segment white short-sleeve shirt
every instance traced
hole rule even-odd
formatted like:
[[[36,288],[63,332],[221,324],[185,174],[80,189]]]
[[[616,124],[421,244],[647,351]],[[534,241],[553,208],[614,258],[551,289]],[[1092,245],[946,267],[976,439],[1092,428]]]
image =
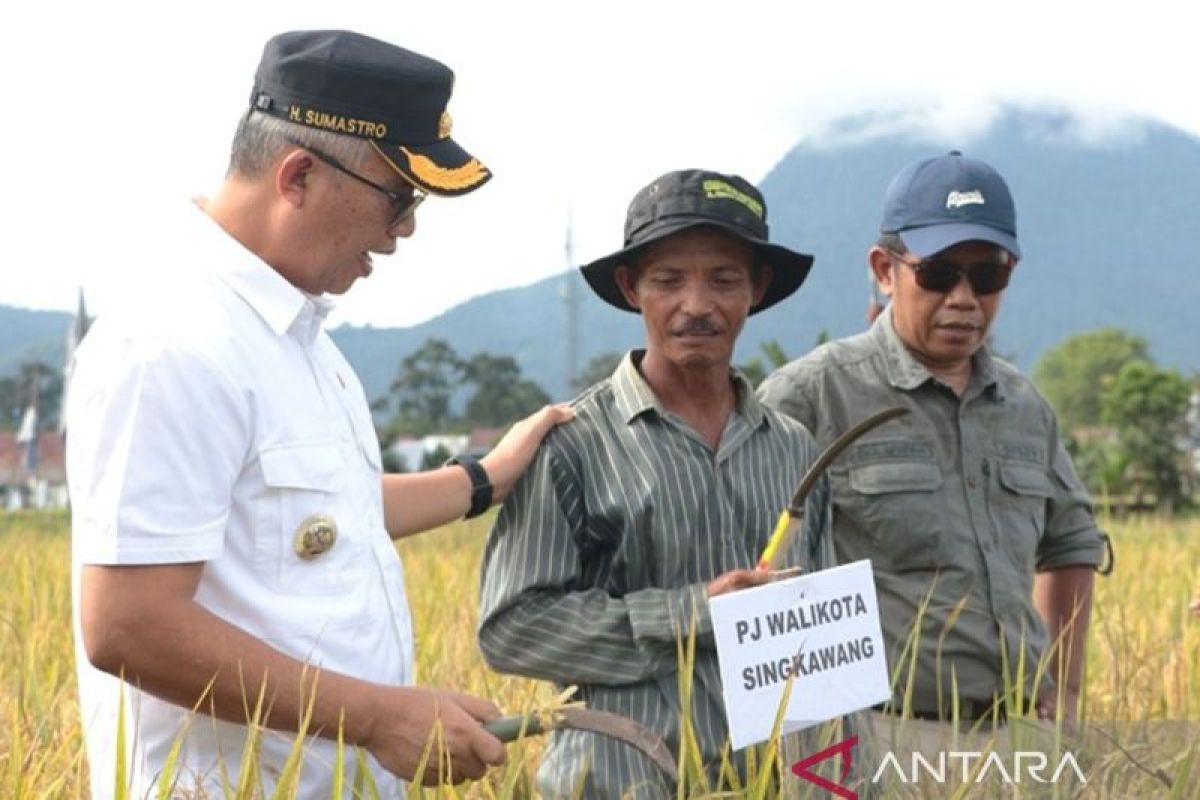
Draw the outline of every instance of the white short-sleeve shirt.
[[[73,512],[73,570],[78,677],[94,797],[113,794],[119,697],[126,697],[128,773],[134,798],[151,790],[177,736],[185,730],[179,773],[183,785],[199,785],[211,797],[223,796],[222,773],[236,781],[247,728],[213,719],[155,698],[90,666],[80,644],[78,594],[81,564],[121,565],[205,562],[195,599],[206,608],[282,652],[321,667],[381,684],[406,684],[412,681],[413,643],[402,566],[383,524],[380,452],[363,390],[355,374],[321,326],[330,304],[299,291],[194,207],[182,207],[175,222],[176,245],[169,262],[157,253],[164,272],[124,308],[100,315],[75,356],[68,414],[67,465]],[[313,737],[307,747],[300,797],[330,797],[335,743]],[[268,791],[292,748],[294,736],[263,730],[259,773]],[[337,526],[332,546],[307,559],[297,554],[296,539],[321,514]],[[368,756],[381,797],[401,797],[404,786]],[[353,784],[355,757],[346,753],[347,785]]]

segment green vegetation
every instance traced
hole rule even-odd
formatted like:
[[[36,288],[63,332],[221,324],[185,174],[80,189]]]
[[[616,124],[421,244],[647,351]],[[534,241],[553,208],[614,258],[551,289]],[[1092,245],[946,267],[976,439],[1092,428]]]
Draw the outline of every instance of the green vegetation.
[[[372,406],[377,413],[394,407],[396,414],[386,426],[387,438],[397,433],[420,435],[470,429],[474,427],[501,427],[526,416],[549,402],[551,398],[535,383],[522,377],[516,361],[512,357],[480,353],[464,361],[445,340],[432,338],[401,361],[398,375],[392,383],[389,397],[379,399]],[[464,414],[460,416],[454,413],[455,396],[461,386],[474,386],[474,391],[466,401]]]
[[[1148,345],[1144,339],[1116,328],[1104,328],[1068,337],[1045,353],[1035,366],[1033,380],[1055,409],[1062,429],[1069,432],[1102,424],[1102,396],[1111,386],[1121,368],[1131,361],[1149,359]]]
[[[1152,505],[1168,512],[1187,502],[1196,488],[1191,480],[1190,451],[1198,443],[1190,441],[1185,415],[1193,388],[1176,370],[1156,367],[1144,339],[1115,328],[1106,328],[1069,337],[1044,355],[1034,370],[1033,379],[1056,410],[1062,435],[1087,486],[1101,499],[1117,494],[1127,498],[1126,505]]]

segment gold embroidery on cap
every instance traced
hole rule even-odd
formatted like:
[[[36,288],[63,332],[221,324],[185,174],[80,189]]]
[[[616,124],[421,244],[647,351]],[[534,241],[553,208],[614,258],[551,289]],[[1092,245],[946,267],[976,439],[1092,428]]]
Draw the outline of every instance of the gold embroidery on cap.
[[[338,533],[336,521],[330,516],[323,514],[314,514],[304,519],[297,528],[294,540],[294,550],[301,559],[310,560],[330,550],[335,545]]]
[[[296,121],[309,126],[365,138],[382,139],[386,137],[388,128],[386,124],[380,121],[364,120],[325,112],[309,108],[303,109],[297,106],[290,106],[289,111],[289,120]]]
[[[708,199],[724,198],[731,199],[744,205],[754,214],[761,219],[764,213],[762,204],[750,196],[723,181],[712,179],[702,181],[702,186]]]
[[[467,188],[483,181],[491,174],[475,157],[471,159],[459,168],[448,168],[439,166],[428,157],[411,152],[406,147],[399,148],[408,158],[410,170],[416,178],[426,183],[439,188],[451,190]]]
[[[439,139],[444,139],[450,137],[453,121],[451,115],[447,112],[444,111],[439,119],[438,134],[437,133]]]

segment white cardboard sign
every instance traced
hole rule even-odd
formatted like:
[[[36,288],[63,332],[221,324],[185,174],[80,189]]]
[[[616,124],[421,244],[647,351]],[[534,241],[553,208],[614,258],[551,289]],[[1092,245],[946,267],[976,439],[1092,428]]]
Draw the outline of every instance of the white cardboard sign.
[[[734,750],[768,739],[788,681],[794,677],[789,702],[783,716],[782,733],[804,729],[832,718],[878,704],[891,696],[875,586],[869,559],[712,598],[709,603],[721,674],[727,719]]]

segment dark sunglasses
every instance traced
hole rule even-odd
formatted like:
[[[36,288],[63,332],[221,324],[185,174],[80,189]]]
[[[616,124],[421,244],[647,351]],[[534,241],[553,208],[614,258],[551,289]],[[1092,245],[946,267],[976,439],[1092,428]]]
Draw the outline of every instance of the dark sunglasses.
[[[996,260],[983,261],[967,265],[961,265],[947,258],[934,256],[916,262],[908,260],[901,254],[888,250],[894,258],[912,269],[918,286],[928,291],[940,293],[950,292],[965,276],[974,293],[979,296],[994,294],[1003,290],[1008,285],[1013,267],[1010,263]]]
[[[387,224],[388,229],[394,228],[416,211],[427,196],[424,192],[419,191],[414,188],[411,192],[398,192],[388,189],[349,169],[332,156],[310,146],[289,139],[291,143],[307,151],[336,170],[374,189],[387,197],[393,208],[393,212]]]

